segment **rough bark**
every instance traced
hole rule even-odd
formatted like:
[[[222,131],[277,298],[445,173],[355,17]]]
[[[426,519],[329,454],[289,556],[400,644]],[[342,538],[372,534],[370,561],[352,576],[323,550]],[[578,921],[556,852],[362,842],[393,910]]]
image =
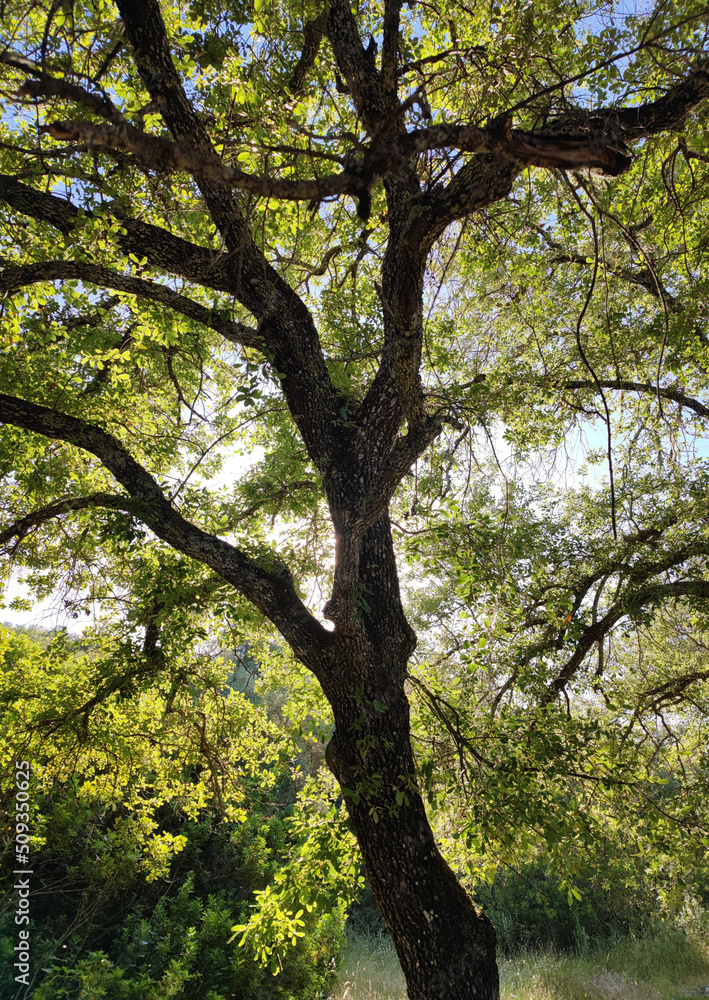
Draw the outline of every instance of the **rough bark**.
[[[336,731],[325,753],[328,764],[343,788],[355,791],[361,783],[365,786],[356,799],[347,794],[348,809],[365,862],[368,881],[389,929],[407,982],[409,1000],[471,1000],[498,1000],[499,985],[495,954],[496,936],[490,921],[479,913],[437,848],[422,801],[413,781],[415,767],[409,739],[409,707],[402,687],[388,682],[383,693],[378,686],[367,692],[385,697],[386,712],[370,707],[366,695],[357,703],[345,689],[335,703]],[[337,662],[343,673],[352,669],[345,643]],[[379,673],[385,664],[370,662],[368,674]],[[396,792],[407,796],[399,805]]]
[[[497,1000],[499,993],[494,930],[488,919],[479,913],[437,848],[416,783],[415,766],[410,740],[409,707],[404,690],[407,662],[415,644],[415,636],[407,622],[401,604],[388,518],[382,518],[363,536],[359,577],[368,584],[370,610],[338,630],[324,689],[334,711],[336,730],[326,750],[326,760],[344,790],[348,810],[365,862],[368,881],[390,931],[405,976],[410,1000],[468,1000],[473,996],[482,1000]]]

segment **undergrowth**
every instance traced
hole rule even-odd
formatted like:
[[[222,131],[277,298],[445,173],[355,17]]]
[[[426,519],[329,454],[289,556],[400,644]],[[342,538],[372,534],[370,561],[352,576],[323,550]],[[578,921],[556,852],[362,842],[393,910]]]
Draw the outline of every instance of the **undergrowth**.
[[[550,952],[526,953],[500,960],[501,1000],[682,1000],[698,994],[699,988],[709,984],[709,942],[677,931],[660,933],[639,939],[625,938],[603,948],[586,948],[582,954],[563,955]],[[341,961],[337,983],[329,1000],[406,1000],[406,990],[399,963],[390,940],[386,935],[351,935]]]

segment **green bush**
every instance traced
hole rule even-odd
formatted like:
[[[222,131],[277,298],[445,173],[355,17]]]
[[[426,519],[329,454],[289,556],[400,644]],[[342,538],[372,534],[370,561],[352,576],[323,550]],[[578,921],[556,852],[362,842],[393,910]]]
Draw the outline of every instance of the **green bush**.
[[[325,994],[338,957],[345,914],[338,912],[323,914],[285,960],[282,972],[275,977],[230,940],[233,925],[246,917],[256,889],[268,883],[288,849],[287,826],[281,819],[255,816],[243,824],[222,823],[208,817],[180,824],[181,833],[188,838],[184,851],[173,860],[169,883],[149,883],[128,864],[118,868],[113,883],[104,888],[97,907],[95,883],[86,884],[86,868],[97,838],[103,836],[99,823],[83,825],[89,832],[71,842],[57,835],[35,860],[35,876],[48,884],[50,871],[59,888],[37,898],[32,925],[33,969],[50,969],[28,994],[31,1000],[224,1000],[238,996],[241,1000],[309,1000]],[[9,917],[0,923],[2,950],[11,953],[15,927]],[[15,996],[10,961],[0,973],[0,996]],[[66,931],[73,926],[77,931],[67,938]],[[73,885],[75,892],[61,891]]]
[[[569,903],[567,890],[541,860],[525,865],[516,872],[499,868],[492,884],[481,883],[476,888],[475,897],[495,925],[499,948],[506,954],[513,954],[519,951],[552,948],[559,951],[583,953],[590,946],[653,928],[656,906],[653,893],[640,882],[626,878],[627,872],[610,860],[604,874],[592,873],[575,881],[582,898]]]
[[[342,938],[344,907],[328,900],[310,919],[303,937],[284,955],[275,978],[232,940],[234,926],[248,919],[256,890],[264,890],[297,854],[305,833],[291,819],[303,777],[293,763],[294,741],[267,716],[265,710],[237,693],[226,683],[232,669],[219,658],[176,655],[153,677],[139,649],[98,636],[85,648],[64,634],[54,635],[42,649],[31,637],[0,628],[0,784],[5,790],[17,755],[32,761],[31,985],[25,1000],[225,1000],[237,996],[242,1000],[310,1000],[325,991]],[[0,955],[12,957],[16,931],[10,889],[0,907]],[[12,960],[0,964],[0,999],[17,996]],[[113,676],[118,664],[126,679],[125,689],[105,688],[105,676]],[[129,681],[146,673],[145,684]]]

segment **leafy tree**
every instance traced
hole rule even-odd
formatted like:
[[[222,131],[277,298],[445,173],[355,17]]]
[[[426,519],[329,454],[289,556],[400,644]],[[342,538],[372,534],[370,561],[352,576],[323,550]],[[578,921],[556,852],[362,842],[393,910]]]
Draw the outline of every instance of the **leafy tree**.
[[[249,915],[254,892],[268,904],[270,880],[281,882],[299,860],[297,891],[316,882],[317,872],[309,872],[311,791],[296,799],[292,739],[232,685],[234,666],[204,649],[198,654],[171,649],[168,663],[132,652],[127,644],[85,632],[80,645],[60,633],[37,644],[23,634],[0,628],[0,769],[3,806],[12,795],[14,764],[18,755],[32,762],[31,836],[34,897],[31,910],[34,959],[29,994],[38,1000],[99,994],[110,998],[195,997],[312,997],[326,986],[341,939],[347,893],[327,907],[310,907],[303,920],[296,905],[277,907],[279,919],[265,947],[266,969],[230,941],[232,924]],[[0,926],[0,950],[9,958],[15,945],[14,907],[7,905]],[[17,993],[12,962],[4,963],[0,992],[9,996]],[[5,870],[13,870],[14,840],[6,835],[2,852]],[[319,835],[336,840],[341,825],[321,819]],[[339,881],[356,886],[356,874],[343,868]],[[121,678],[120,688],[101,688],[104,678]],[[291,931],[288,950],[278,946],[287,926]]]
[[[706,11],[699,2],[665,2],[631,15],[609,3],[544,2],[471,8],[460,1],[346,3],[124,1],[3,4],[3,338],[0,453],[7,524],[0,538],[41,596],[61,586],[72,614],[95,602],[124,602],[127,626],[154,652],[206,606],[252,628],[264,617],[321,685],[336,722],[325,756],[342,789],[374,893],[396,944],[411,998],[498,997],[494,929],[472,903],[436,846],[417,783],[405,683],[416,637],[402,606],[390,510],[403,534],[439,541],[472,605],[481,587],[493,593],[500,612],[468,625],[466,643],[492,638],[485,707],[524,714],[562,771],[583,740],[555,724],[557,702],[603,667],[604,645],[617,627],[681,598],[699,605],[709,594],[702,463],[691,465],[693,422],[706,418],[706,243],[701,219],[708,173]],[[582,417],[599,428],[609,489],[580,495],[589,531],[567,539],[560,521],[508,500],[494,524],[476,494],[459,456],[476,457],[476,435],[495,443],[502,420],[517,450],[572,443]],[[225,452],[266,450],[234,486],[214,484]],[[409,546],[409,557],[435,573],[440,549]],[[329,590],[321,621],[309,607],[314,595]],[[510,535],[517,562],[504,558]]]

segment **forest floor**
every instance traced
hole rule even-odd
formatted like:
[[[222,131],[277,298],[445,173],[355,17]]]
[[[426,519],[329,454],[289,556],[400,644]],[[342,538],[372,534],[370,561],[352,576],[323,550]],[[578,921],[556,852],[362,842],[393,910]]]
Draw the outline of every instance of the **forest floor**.
[[[558,955],[553,953],[527,954],[500,960],[501,1000],[687,1000],[705,993],[704,987],[709,986],[709,944],[680,934],[668,934],[636,940],[626,940],[581,956]],[[340,964],[338,979],[329,1000],[407,1000],[404,980],[390,940],[385,937],[354,936],[349,939]]]

